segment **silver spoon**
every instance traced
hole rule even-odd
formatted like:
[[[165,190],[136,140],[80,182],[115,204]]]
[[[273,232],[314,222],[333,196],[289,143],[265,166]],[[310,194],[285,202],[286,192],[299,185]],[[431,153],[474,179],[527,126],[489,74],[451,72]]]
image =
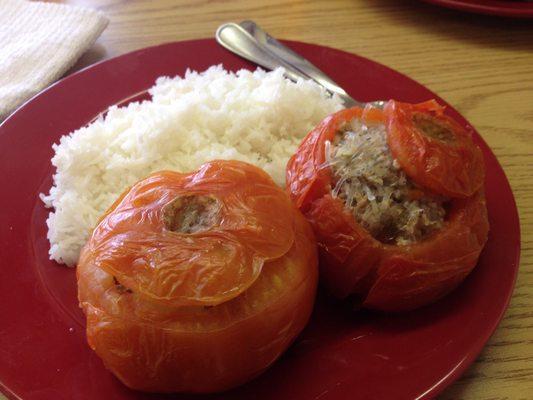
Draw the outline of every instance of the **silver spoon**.
[[[234,53],[267,69],[274,69],[278,67],[285,68],[287,78],[295,81],[299,78],[311,79],[333,94],[337,94],[343,101],[346,107],[360,106],[364,107],[367,103],[359,102],[353,98],[326,74],[300,55],[296,53],[272,37],[252,21],[244,21],[239,24],[233,23],[227,23],[220,26],[216,32],[217,42],[227,49]],[[374,106],[381,108],[384,104],[383,100],[370,103]]]

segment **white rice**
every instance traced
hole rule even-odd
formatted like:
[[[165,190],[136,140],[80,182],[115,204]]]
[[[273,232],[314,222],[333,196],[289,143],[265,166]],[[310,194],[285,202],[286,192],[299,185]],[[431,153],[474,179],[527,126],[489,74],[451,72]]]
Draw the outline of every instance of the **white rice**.
[[[70,266],[76,264],[81,249],[99,218],[124,189],[154,171],[168,169],[184,172],[194,170],[207,161],[215,159],[232,159],[250,162],[266,170],[279,185],[283,185],[287,161],[307,132],[326,116],[342,108],[341,101],[336,97],[331,98],[321,87],[310,81],[291,82],[284,78],[282,69],[270,72],[242,70],[236,73],[227,72],[220,66],[214,66],[203,72],[187,71],[184,78],[160,77],[150,91],[153,100],[132,103],[124,107],[111,107],[106,116],[61,138],[59,144],[52,145],[55,153],[51,163],[57,168],[49,195],[40,194],[47,207],[55,208],[47,220],[50,258]]]

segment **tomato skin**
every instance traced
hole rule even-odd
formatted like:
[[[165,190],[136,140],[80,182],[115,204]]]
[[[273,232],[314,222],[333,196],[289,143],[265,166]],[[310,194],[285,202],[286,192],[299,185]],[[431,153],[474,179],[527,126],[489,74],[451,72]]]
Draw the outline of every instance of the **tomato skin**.
[[[319,265],[321,281],[338,297],[342,298],[357,292],[365,277],[369,275],[379,259],[381,254],[381,247],[371,236],[358,225],[352,215],[347,212],[339,199],[334,199],[328,194],[312,203],[305,215],[313,228],[316,236],[320,252],[320,261]]]
[[[482,188],[468,198],[451,198],[443,228],[419,242],[404,246],[385,244],[375,239],[359,225],[340,199],[331,197],[332,177],[329,168],[324,168],[326,140],[332,140],[338,127],[344,122],[355,117],[363,118],[365,111],[355,108],[337,113],[327,118],[308,134],[287,166],[287,187],[293,200],[311,224],[317,238],[320,254],[320,279],[333,295],[341,299],[354,294],[361,297],[363,307],[385,311],[401,311],[410,310],[430,303],[445,295],[460,283],[473,268],[486,241],[489,229],[484,194]],[[385,121],[385,115],[378,110],[374,110],[373,121]]]
[[[142,391],[207,393],[225,390],[245,382],[259,374],[276,360],[293,341],[306,324],[312,310],[318,278],[317,252],[313,233],[307,221],[289,202],[291,217],[286,223],[291,231],[289,249],[279,257],[267,257],[262,264],[260,272],[251,285],[227,300],[215,305],[177,304],[148,296],[138,290],[117,285],[112,269],[102,267],[90,244],[84,246],[77,269],[79,302],[87,317],[87,336],[90,347],[102,358],[106,366],[128,387]],[[256,167],[236,162],[215,162],[221,170],[229,166],[255,173]],[[277,206],[271,210],[272,215],[287,212]],[[118,201],[100,223],[105,223],[106,219],[122,201]],[[246,229],[241,233],[246,252]],[[251,247],[259,246],[258,241],[252,241]],[[237,233],[234,238],[241,240]]]
[[[416,183],[440,195],[451,197],[469,197],[479,190],[483,184],[484,178],[483,158],[480,149],[471,141],[471,132],[467,131],[451,118],[443,114],[444,108],[434,101],[417,104],[402,103],[391,100],[386,105],[384,111],[387,120],[388,142],[391,152],[407,175]],[[414,120],[418,116],[422,116],[433,125],[442,127],[446,133],[446,139],[439,140],[424,133]]]

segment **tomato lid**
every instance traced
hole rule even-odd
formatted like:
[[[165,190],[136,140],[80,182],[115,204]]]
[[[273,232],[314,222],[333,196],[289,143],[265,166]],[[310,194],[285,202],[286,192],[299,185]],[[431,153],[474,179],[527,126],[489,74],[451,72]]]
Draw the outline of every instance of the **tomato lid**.
[[[444,108],[434,101],[430,101],[418,104],[412,104],[402,103],[391,100],[386,105],[384,109],[387,123],[388,143],[392,154],[405,172],[415,183],[437,194],[446,196],[463,198],[471,196],[482,186],[484,178],[484,168],[482,155],[480,150],[473,142],[471,138],[471,132],[465,129],[452,119],[444,114]]]
[[[139,182],[120,197],[99,222],[84,250],[90,254],[89,261],[112,274],[121,285],[150,299],[176,305],[216,305],[235,297],[251,286],[260,274],[264,261],[281,257],[291,248],[294,238],[292,204],[287,196],[264,171],[252,165],[236,161],[214,161],[202,165],[198,171],[186,174],[169,171],[158,172]]]

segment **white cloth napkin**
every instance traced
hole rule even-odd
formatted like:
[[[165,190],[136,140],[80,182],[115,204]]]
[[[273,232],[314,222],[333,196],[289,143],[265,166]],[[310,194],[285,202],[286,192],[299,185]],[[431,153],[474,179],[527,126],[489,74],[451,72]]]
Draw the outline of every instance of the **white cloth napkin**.
[[[0,121],[26,100],[63,75],[92,44],[107,26],[108,20],[102,13],[94,10],[61,4],[34,2],[19,0],[0,0]]]

